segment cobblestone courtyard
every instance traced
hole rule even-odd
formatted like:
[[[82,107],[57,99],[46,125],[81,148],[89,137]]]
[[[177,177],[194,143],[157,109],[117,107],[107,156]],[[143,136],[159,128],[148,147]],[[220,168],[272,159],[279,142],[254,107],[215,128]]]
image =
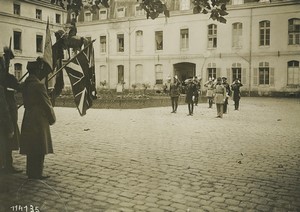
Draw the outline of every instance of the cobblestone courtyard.
[[[21,211],[10,207],[18,205],[36,207],[41,211],[69,211],[98,211],[151,211],[155,212],[166,211],[294,211],[300,211],[300,99],[250,98],[241,98],[241,111],[233,111],[232,100],[229,106],[229,114],[225,114],[223,119],[216,119],[216,108],[208,109],[208,104],[203,103],[196,107],[194,116],[187,116],[187,105],[180,105],[177,114],[171,114],[171,107],[150,108],[133,110],[103,109],[89,109],[85,117],[80,117],[75,108],[55,108],[57,123],[51,127],[55,154],[46,156],[44,174],[52,177],[43,181],[26,179],[25,172],[25,157],[14,152],[14,165],[24,172],[20,174],[0,176],[2,189],[8,191],[0,193],[0,212]],[[23,108],[19,112],[21,121],[23,114]]]

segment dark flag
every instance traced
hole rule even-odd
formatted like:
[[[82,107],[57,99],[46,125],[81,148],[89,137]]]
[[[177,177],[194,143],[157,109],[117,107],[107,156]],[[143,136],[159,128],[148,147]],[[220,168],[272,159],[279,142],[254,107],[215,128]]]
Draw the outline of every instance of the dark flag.
[[[64,67],[70,79],[71,84],[73,93],[75,99],[75,103],[81,116],[85,115],[87,110],[92,106],[92,101],[96,98],[96,94],[94,68],[94,62],[92,52],[93,54],[93,50],[90,50],[94,47],[90,44],[86,51],[80,52],[69,64]]]

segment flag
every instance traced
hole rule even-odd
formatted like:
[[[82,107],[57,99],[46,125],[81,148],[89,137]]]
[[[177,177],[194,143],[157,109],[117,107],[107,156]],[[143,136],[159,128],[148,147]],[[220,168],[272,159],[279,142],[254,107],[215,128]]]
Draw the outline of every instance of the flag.
[[[94,48],[91,43],[90,45],[85,51],[81,51],[69,64],[65,66],[64,70],[65,69],[70,79],[72,89],[75,103],[79,112],[81,116],[85,115],[87,110],[92,106],[92,102],[96,97],[95,90],[96,92],[95,83],[95,77],[93,72],[94,70],[93,50],[90,48]]]

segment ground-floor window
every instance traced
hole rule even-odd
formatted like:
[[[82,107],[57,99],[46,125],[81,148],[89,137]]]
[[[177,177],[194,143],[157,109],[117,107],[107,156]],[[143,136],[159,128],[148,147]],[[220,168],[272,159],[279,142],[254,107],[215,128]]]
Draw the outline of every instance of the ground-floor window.
[[[269,63],[265,62],[261,62],[260,64],[259,62],[259,84],[263,85],[264,84],[269,84],[270,72],[269,67]]]
[[[155,84],[163,84],[163,71],[162,66],[161,64],[157,64],[156,66],[155,64]]]
[[[22,76],[22,64],[18,63],[14,64],[15,73],[15,77],[19,80]]]
[[[290,85],[299,85],[300,81],[299,80],[299,71],[300,73],[299,65],[299,61],[289,61],[288,64],[288,69],[287,73],[288,75],[287,80],[287,84]]]
[[[206,69],[208,70],[208,79],[211,78],[216,79],[216,68],[210,68]]]
[[[241,68],[232,68],[232,80],[239,79],[241,82],[242,73]]]
[[[124,81],[124,66],[122,65],[118,65],[118,83],[123,83]]]

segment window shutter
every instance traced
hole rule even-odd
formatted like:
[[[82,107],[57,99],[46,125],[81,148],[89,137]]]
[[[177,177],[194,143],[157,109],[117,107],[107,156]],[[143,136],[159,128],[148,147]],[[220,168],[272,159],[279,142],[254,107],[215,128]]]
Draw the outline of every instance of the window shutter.
[[[226,69],[227,75],[227,82],[232,83],[231,76],[231,69],[229,68]]]
[[[270,68],[270,85],[274,85],[274,68]]]
[[[248,69],[244,68],[242,70],[242,77],[241,81],[242,79],[242,84],[246,84],[246,81],[247,77],[246,79],[247,74],[247,70]]]
[[[220,68],[216,68],[216,76],[217,78],[222,76],[220,74],[221,70]]]
[[[258,68],[254,68],[253,71],[253,85],[257,85],[258,83]]]

